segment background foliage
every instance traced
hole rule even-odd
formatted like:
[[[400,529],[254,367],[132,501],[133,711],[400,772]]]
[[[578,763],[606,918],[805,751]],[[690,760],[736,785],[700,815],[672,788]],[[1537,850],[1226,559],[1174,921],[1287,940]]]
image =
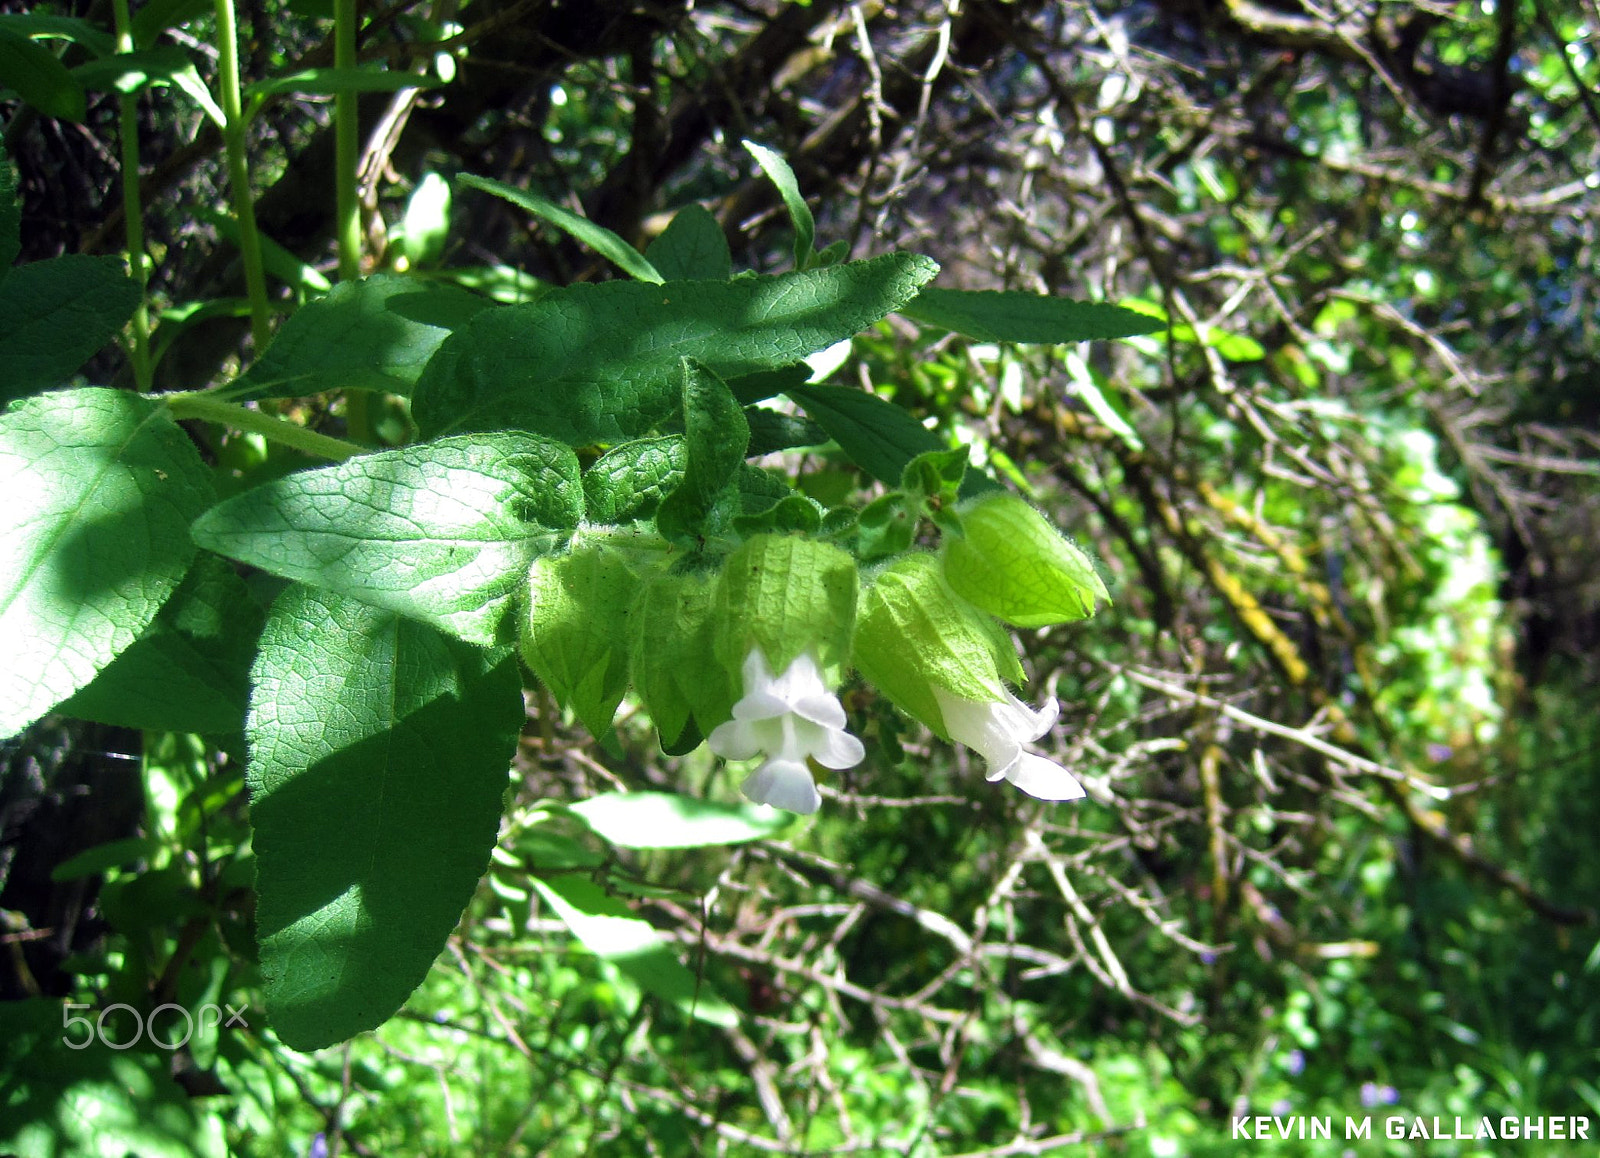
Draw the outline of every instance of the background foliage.
[[[512,301],[611,273],[610,263],[456,172],[500,178],[646,247],[673,210],[700,201],[731,239],[736,265],[774,271],[811,249],[738,139],[762,140],[791,161],[820,245],[932,254],[948,287],[1021,289],[1137,304],[1166,323],[1159,335],[1082,347],[1015,347],[885,322],[841,352],[833,381],[866,383],[977,452],[1095,554],[1116,605],[1087,623],[1024,634],[1034,680],[1064,705],[1053,745],[1090,789],[1085,803],[1052,807],[991,791],[964,756],[902,724],[864,690],[847,699],[869,742],[868,763],[827,783],[819,820],[782,829],[718,828],[714,816],[606,815],[612,792],[650,790],[730,801],[735,782],[702,751],[667,759],[634,705],[603,746],[533,689],[495,863],[426,983],[396,1020],[340,1050],[296,1055],[264,1028],[210,1031],[179,1051],[61,1049],[60,1002],[260,1006],[241,736],[143,733],[52,716],[6,747],[0,791],[0,1145],[27,1153],[410,1152],[689,1153],[1209,1153],[1229,1148],[1229,1117],[1244,1113],[1600,1116],[1596,646],[1600,369],[1595,307],[1600,13],[1590,0],[1471,4],[1040,3],[409,3],[365,5],[359,60],[428,84],[361,95],[359,223],[365,266]],[[269,398],[272,354],[253,362],[223,133],[193,93],[217,81],[219,30],[212,8],[156,1],[130,14],[146,86],[120,111],[130,69],[103,65],[112,21],[101,5],[0,4],[7,149],[20,170],[23,260],[111,261],[127,244],[121,141],[136,134],[155,388],[196,389],[236,377]],[[327,6],[259,0],[240,9],[241,73],[260,103],[243,144],[269,276],[270,330],[336,281],[333,100],[300,74],[335,64]],[[366,403],[334,392],[279,412],[320,432],[382,444],[408,441],[411,415],[393,398]],[[241,490],[304,464],[295,451],[188,423],[221,488]],[[585,869],[659,970],[573,942],[569,868]],[[844,458],[807,451],[807,486],[828,502],[858,481]],[[1,357],[27,328],[24,264],[2,280]],[[85,384],[132,387],[143,371],[113,344],[80,371]],[[207,578],[192,607],[250,616],[232,571]],[[360,351],[378,381],[417,362],[400,340]],[[7,399],[68,371],[8,364]],[[1489,1153],[1492,1145],[1378,1142],[1372,1152]]]

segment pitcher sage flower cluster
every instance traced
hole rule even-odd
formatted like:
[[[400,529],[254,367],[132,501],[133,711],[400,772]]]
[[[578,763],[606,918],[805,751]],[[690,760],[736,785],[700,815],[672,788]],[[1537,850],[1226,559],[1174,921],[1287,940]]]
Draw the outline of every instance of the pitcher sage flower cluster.
[[[1108,595],[1091,563],[1024,500],[991,490],[967,501],[915,508],[935,515],[941,539],[938,551],[918,549],[905,538],[887,544],[853,527],[829,536],[818,527],[754,532],[712,564],[703,555],[679,560],[671,550],[639,550],[639,540],[579,533],[565,553],[538,558],[530,573],[529,615],[521,647],[528,665],[592,732],[603,735],[630,684],[657,726],[667,753],[684,753],[703,742],[729,762],[756,762],[740,783],[747,799],[806,815],[821,807],[816,771],[850,769],[865,759],[865,746],[851,731],[837,691],[852,670],[901,711],[982,757],[988,776],[1047,802],[1080,799],[1085,791],[1069,770],[1030,747],[1050,733],[1060,710],[1052,697],[1033,708],[1012,690],[1026,683],[1016,649],[1004,626],[1033,627],[1087,618]],[[872,528],[869,507],[860,524]]]

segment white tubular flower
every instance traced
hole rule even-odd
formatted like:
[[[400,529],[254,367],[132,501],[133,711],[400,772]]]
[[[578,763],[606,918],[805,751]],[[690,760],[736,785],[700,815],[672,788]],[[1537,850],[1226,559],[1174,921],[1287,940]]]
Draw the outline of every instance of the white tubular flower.
[[[774,677],[759,646],[751,649],[742,667],[744,695],[733,707],[733,718],[715,728],[706,741],[713,752],[728,760],[746,760],[765,754],[766,760],[742,782],[741,791],[749,800],[803,814],[816,812],[821,799],[806,761],[808,756],[827,768],[846,769],[862,761],[865,753],[861,742],[845,730],[846,716],[838,699],[824,683],[815,658],[809,652],[800,654],[780,676]]]
[[[990,766],[986,778],[992,782],[1005,779],[1030,796],[1047,801],[1063,801],[1085,797],[1085,791],[1075,778],[1060,765],[1023,747],[1046,735],[1059,715],[1059,704],[1052,698],[1037,713],[1007,691],[1004,700],[977,701],[963,698],[935,685],[932,689],[950,737],[976,750]]]

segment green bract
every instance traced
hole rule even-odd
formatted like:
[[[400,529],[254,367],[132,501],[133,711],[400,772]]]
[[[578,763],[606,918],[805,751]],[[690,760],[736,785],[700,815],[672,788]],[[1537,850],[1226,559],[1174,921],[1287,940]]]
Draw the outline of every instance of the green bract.
[[[853,660],[861,675],[900,708],[948,739],[948,733],[933,690],[936,685],[971,701],[1003,700],[1006,681],[1021,683],[1025,678],[1010,640],[994,621],[957,595],[943,579],[938,563],[930,554],[904,556],[881,572],[862,593],[854,640]]]
[[[592,735],[604,735],[627,687],[632,614],[641,584],[621,555],[603,545],[584,545],[567,554],[539,556],[530,567],[528,616],[521,649],[525,661],[563,705],[570,706]]]
[[[738,694],[729,670],[713,661],[713,619],[718,585],[710,574],[660,574],[647,582],[640,594],[634,616],[637,626],[633,641],[633,684],[659,731],[663,748],[674,753],[695,747],[706,732],[728,718]]]
[[[1097,599],[1111,600],[1089,559],[1060,535],[1033,507],[1014,495],[1001,493],[984,496],[958,514],[961,534],[946,536],[942,552],[944,575],[955,592],[979,608],[1019,627],[1039,627],[1086,618],[1094,613]]]
[[[843,669],[848,660],[858,585],[855,562],[845,551],[820,541],[789,535],[767,534],[755,536],[726,558],[720,588],[715,654],[727,671],[738,672],[752,647],[760,646],[775,674],[784,671],[802,652],[811,651],[823,668]]]

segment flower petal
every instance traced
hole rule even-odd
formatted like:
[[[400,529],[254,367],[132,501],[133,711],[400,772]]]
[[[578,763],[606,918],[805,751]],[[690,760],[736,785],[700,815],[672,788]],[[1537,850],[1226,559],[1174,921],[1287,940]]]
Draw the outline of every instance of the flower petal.
[[[717,726],[707,738],[707,744],[714,753],[726,759],[735,760],[752,759],[762,751],[761,737],[749,722],[731,720]]]
[[[833,729],[843,729],[847,721],[845,713],[837,697],[829,693],[806,695],[791,704],[792,713],[823,727]]]
[[[820,807],[821,799],[809,769],[804,763],[781,760],[768,760],[746,778],[741,787],[742,793],[753,802],[769,805],[801,814],[812,814]]]
[[[1014,763],[1021,751],[1021,742],[1010,726],[1017,723],[1017,713],[1003,701],[973,701],[955,695],[935,686],[933,691],[947,730],[952,739],[974,749],[992,766],[1002,768]]]
[[[1025,753],[1005,771],[1004,778],[1027,794],[1041,800],[1062,801],[1083,798],[1086,794],[1082,786],[1064,767],[1042,756],[1032,753]]]
[[[823,732],[808,745],[808,755],[825,767],[838,770],[853,767],[862,761],[865,755],[864,745],[858,738],[841,729],[830,729]]]
[[[771,682],[770,691],[791,705],[810,696],[826,696],[830,694],[823,681],[815,658],[808,652],[803,652],[793,660],[785,670]],[[756,648],[752,651],[759,655],[760,649]]]
[[[747,690],[744,696],[734,705],[733,712],[734,719],[751,721],[777,718],[791,712],[791,705],[764,687],[752,690]]]

